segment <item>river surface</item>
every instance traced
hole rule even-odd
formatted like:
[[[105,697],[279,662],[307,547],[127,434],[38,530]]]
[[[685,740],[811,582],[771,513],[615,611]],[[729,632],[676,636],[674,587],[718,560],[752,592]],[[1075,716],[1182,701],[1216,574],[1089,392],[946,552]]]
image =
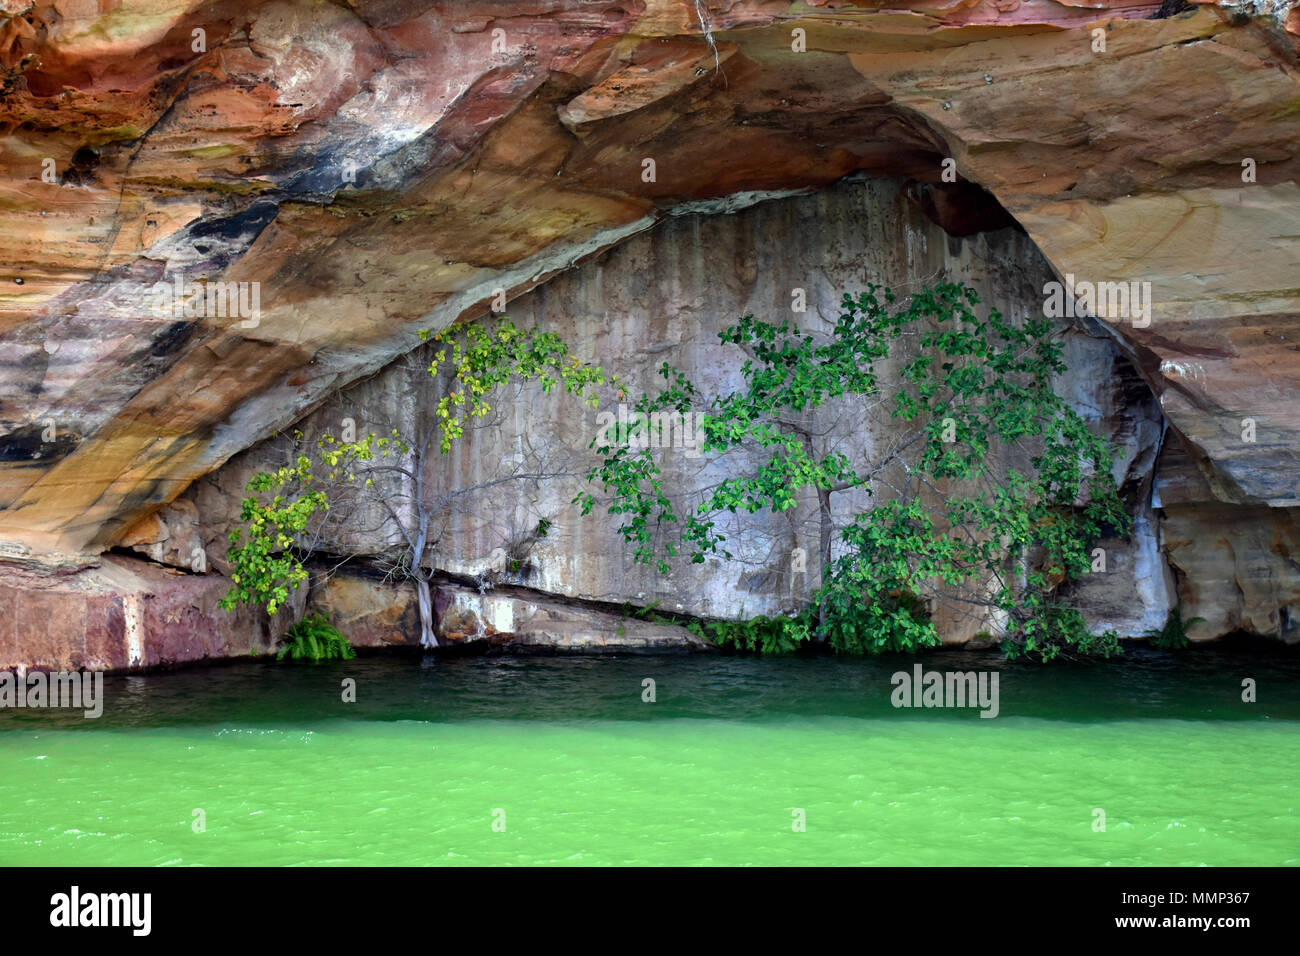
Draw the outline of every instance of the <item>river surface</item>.
[[[0,709],[0,865],[552,864],[1297,865],[1300,857],[1300,655],[1199,649],[1178,655],[1136,650],[1120,661],[1065,665],[1009,664],[992,655],[942,651],[918,659],[927,670],[997,670],[1000,713],[988,720],[975,709],[902,709],[891,706],[892,673],[912,670],[912,658],[857,660],[721,656],[458,658],[376,656],[322,666],[253,662],[105,679],[103,717],[89,721],[70,711]],[[1245,678],[1256,681],[1258,703],[1241,701]],[[356,702],[342,700],[347,679],[355,680]]]

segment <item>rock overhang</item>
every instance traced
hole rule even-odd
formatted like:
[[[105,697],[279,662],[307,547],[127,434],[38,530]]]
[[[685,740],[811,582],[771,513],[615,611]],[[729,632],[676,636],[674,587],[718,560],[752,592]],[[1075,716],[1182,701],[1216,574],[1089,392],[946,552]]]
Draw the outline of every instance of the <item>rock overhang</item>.
[[[1295,18],[1286,7],[1204,6],[1170,15],[1155,4],[937,3],[890,10],[870,5],[686,2],[504,4],[358,3],[349,8],[281,2],[126,4],[108,15],[81,16],[75,2],[20,5],[0,22],[5,169],[0,191],[2,260],[0,417],[12,448],[54,429],[32,457],[0,460],[0,532],[7,554],[75,562],[113,545],[132,524],[233,455],[418,343],[415,330],[481,314],[499,288],[511,297],[673,214],[821,187],[852,173],[906,175],[954,233],[987,224],[981,215],[962,225],[974,200],[949,201],[943,159],[1021,223],[1062,277],[1151,282],[1154,309],[1149,326],[1110,322],[1160,397],[1168,421],[1202,451],[1230,500],[1296,505],[1295,462],[1300,293],[1290,275],[1300,256],[1295,146],[1300,137]],[[147,289],[178,276],[259,285],[259,317],[199,315],[183,325],[147,306]],[[1255,442],[1241,439],[1244,418],[1256,421]]]

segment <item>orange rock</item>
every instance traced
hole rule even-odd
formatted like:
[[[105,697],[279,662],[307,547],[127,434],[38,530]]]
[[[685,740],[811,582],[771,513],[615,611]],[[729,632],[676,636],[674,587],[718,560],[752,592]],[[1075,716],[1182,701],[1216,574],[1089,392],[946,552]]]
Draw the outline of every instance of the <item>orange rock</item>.
[[[1300,417],[1299,232],[1296,13],[1244,15],[1208,4],[1163,18],[1151,1],[918,3],[909,8],[814,4],[795,21],[782,3],[588,5],[557,3],[322,6],[304,0],[128,3],[111,10],[58,0],[0,16],[4,92],[0,112],[0,419],[11,436],[53,420],[59,441],[14,441],[0,468],[0,553],[57,562],[93,557],[222,462],[409,348],[415,331],[480,313],[499,287],[512,298],[596,252],[647,229],[685,203],[823,186],[857,169],[932,182],[944,158],[1022,224],[1061,275],[1152,283],[1155,314],[1147,327],[1113,323],[1163,401],[1168,421],[1204,453],[1236,500],[1295,506]],[[205,315],[183,323],[150,308],[148,289],[178,276],[260,284],[260,317]],[[947,210],[931,195],[939,221],[960,232],[967,209]],[[1241,439],[1244,418],[1258,422],[1258,441]]]

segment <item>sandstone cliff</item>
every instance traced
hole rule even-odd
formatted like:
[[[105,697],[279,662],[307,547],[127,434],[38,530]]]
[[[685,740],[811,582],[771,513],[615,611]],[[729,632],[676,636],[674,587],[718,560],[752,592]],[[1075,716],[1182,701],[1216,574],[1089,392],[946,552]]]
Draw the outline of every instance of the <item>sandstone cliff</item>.
[[[1041,277],[1151,283],[1150,321],[1111,314],[1078,341],[1082,366],[1112,377],[1088,394],[1090,372],[1070,387],[1128,441],[1135,507],[1154,508],[1132,556],[1143,591],[1094,595],[1097,612],[1131,627],[1150,620],[1175,587],[1208,637],[1240,628],[1296,639],[1295,526],[1300,338],[1297,37],[1300,12],[1284,3],[1199,4],[1020,2],[787,4],[754,0],[611,3],[239,2],[0,2],[0,247],[0,554],[46,582],[126,545],[164,560],[224,518],[195,482],[416,347],[415,331],[482,314],[497,289],[516,301],[513,314],[564,324],[591,349],[624,345],[603,314],[639,317],[625,344],[630,356],[708,329],[806,275],[819,296],[856,276],[784,221],[768,254],[769,279],[735,256],[747,228],[715,218],[768,197],[822,188],[853,174],[906,178],[910,207],[962,242],[913,223],[864,243],[925,241],[914,261],[873,263],[908,282],[932,268],[976,277],[1008,305],[1041,307]],[[539,587],[627,599],[651,587],[616,568],[555,556],[543,561]],[[231,315],[177,313],[150,290],[205,279],[256,289],[256,307]],[[779,589],[712,578],[671,591],[722,613],[775,602]],[[565,270],[643,233],[640,249],[663,268],[651,275],[625,256],[604,278]],[[690,229],[736,231],[715,275],[693,265]],[[28,661],[14,611],[6,616],[8,662]],[[150,517],[184,493],[199,505],[185,520]],[[455,562],[480,561],[489,539],[466,534]],[[749,559],[760,577],[774,543],[755,537]],[[6,591],[6,608],[25,608],[21,582]],[[997,265],[978,277],[970,265],[981,250]],[[638,285],[672,306],[629,300]],[[572,304],[561,317],[544,305],[549,294]],[[708,363],[685,339],[683,361]],[[605,553],[595,539],[572,554]],[[448,480],[477,467],[462,459]]]

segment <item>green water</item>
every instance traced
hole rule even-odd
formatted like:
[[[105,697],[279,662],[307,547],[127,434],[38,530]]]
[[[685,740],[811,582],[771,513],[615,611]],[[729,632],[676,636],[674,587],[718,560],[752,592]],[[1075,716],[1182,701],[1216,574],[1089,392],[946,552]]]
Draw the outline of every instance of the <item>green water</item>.
[[[704,656],[581,658],[369,658],[317,667],[252,663],[106,680],[104,717],[87,721],[60,711],[0,711],[0,865],[441,864],[820,864],[1293,865],[1300,861],[1300,659],[1294,654],[1236,655],[1204,650],[1178,657],[1139,651],[1124,662],[1043,668],[957,652],[926,656],[927,669],[999,669],[1000,716],[982,720],[974,710],[895,710],[889,676],[912,661],[773,660]],[[1242,677],[1257,680],[1259,703],[1240,701]],[[356,680],[357,703],[341,701],[342,679]],[[656,702],[641,700],[646,677],[656,681]],[[1093,830],[1097,808],[1105,810],[1105,832]],[[796,833],[794,810],[803,810],[807,829]],[[195,833],[195,809],[202,809],[206,829]]]

